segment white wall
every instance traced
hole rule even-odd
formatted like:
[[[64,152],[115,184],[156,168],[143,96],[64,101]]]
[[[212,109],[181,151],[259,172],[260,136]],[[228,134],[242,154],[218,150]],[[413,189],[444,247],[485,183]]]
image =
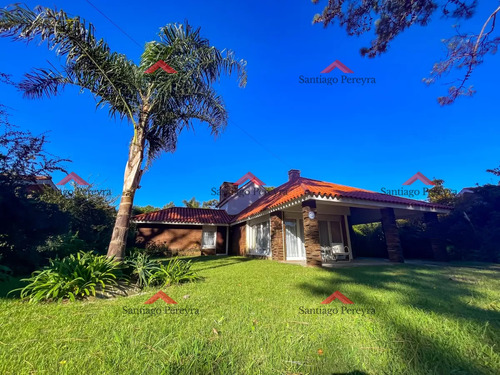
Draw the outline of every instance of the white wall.
[[[250,181],[244,185],[219,208],[226,210],[228,214],[233,215],[239,213],[264,195],[265,195],[266,191],[264,188]]]

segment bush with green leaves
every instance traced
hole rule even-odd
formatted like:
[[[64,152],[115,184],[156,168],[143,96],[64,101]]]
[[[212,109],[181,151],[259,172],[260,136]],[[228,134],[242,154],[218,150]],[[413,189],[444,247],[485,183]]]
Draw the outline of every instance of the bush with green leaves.
[[[194,281],[198,280],[199,278],[195,271],[191,270],[191,261],[187,261],[181,260],[177,258],[173,258],[166,264],[161,264],[159,268],[152,276],[149,281],[150,285],[159,285],[163,287],[175,284]]]
[[[33,272],[32,277],[21,280],[29,283],[23,288],[16,289],[21,291],[21,298],[29,299],[30,302],[51,301],[60,301],[64,299],[74,300],[85,298],[91,295],[96,296],[96,288],[104,291],[108,288],[117,284],[117,279],[122,278],[122,273],[120,264],[105,256],[96,254],[92,252],[85,252],[81,251],[76,254],[72,254],[62,259],[54,259],[49,260],[49,265],[42,270]]]
[[[44,243],[36,247],[37,251],[49,255],[46,257],[63,257],[71,254],[75,254],[82,249],[86,248],[88,246],[86,242],[79,238],[78,232],[75,233],[70,232],[62,234],[48,236]]]
[[[140,251],[135,251],[130,256],[125,259],[125,269],[131,281],[141,288],[148,286],[168,286],[174,284],[198,280],[199,278],[197,274],[191,270],[191,261],[186,261],[175,258],[170,259],[165,265],[158,260],[150,259],[149,255]]]
[[[155,256],[163,256],[167,257],[172,256],[172,252],[171,252],[166,244],[158,242],[151,242],[145,245],[145,251],[148,255]]]

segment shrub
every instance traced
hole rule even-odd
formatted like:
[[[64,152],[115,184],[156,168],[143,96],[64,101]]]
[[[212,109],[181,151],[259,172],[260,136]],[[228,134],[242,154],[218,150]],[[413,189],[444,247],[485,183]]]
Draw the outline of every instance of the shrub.
[[[163,243],[153,242],[152,243],[148,243],[145,248],[145,252],[149,255],[156,256],[165,256],[167,257],[172,256],[172,252],[169,249],[167,245]]]
[[[166,265],[162,264],[156,272],[152,276],[149,281],[150,285],[168,286],[172,284],[195,281],[199,279],[199,277],[195,272],[191,270],[191,261],[184,261],[177,258],[172,258]]]
[[[189,281],[194,281],[200,279],[195,272],[191,270],[191,261],[184,261],[177,258],[172,258],[166,265],[157,260],[152,260],[146,253],[139,251],[135,251],[130,256],[125,259],[125,270],[130,277],[131,282],[135,283],[138,287],[143,288],[147,286],[157,285],[162,286],[168,286],[172,284],[181,283]]]
[[[62,259],[49,260],[49,265],[42,270],[33,272],[32,277],[21,280],[30,283],[23,288],[17,289],[21,291],[21,298],[28,298],[30,302],[51,301],[60,301],[67,298],[72,301],[90,296],[96,294],[96,287],[104,290],[111,285],[117,285],[117,277],[121,276],[121,269],[119,264],[113,260],[101,255],[97,255],[92,252],[86,252],[80,251],[79,253],[70,255]]]
[[[44,243],[36,247],[38,252],[46,253],[48,257],[52,256],[56,257],[65,256],[78,253],[78,251],[87,246],[85,242],[78,237],[78,232],[74,234],[70,232],[68,233],[48,236]]]

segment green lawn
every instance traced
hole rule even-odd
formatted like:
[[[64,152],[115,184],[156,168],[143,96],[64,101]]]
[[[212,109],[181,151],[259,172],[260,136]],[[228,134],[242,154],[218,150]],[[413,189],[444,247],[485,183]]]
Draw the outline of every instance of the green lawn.
[[[178,302],[177,308],[199,309],[199,315],[141,315],[124,313],[124,309],[166,307],[161,299],[151,306],[143,304],[156,290],[125,298],[72,303],[30,305],[11,299],[0,299],[0,374],[324,374],[500,374],[500,280],[498,268],[491,266],[469,268],[457,266],[433,267],[404,265],[363,267],[326,270],[237,257],[196,258],[195,268],[205,279],[199,282],[166,288],[165,292]],[[347,306],[336,300],[329,305],[319,304],[337,289],[356,304]],[[300,314],[300,307],[339,309],[338,314],[326,315]],[[346,314],[345,308],[369,311],[375,314]]]

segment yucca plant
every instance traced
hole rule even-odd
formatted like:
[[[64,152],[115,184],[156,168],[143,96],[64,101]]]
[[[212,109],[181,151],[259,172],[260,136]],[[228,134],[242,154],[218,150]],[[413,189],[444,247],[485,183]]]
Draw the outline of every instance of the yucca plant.
[[[159,268],[151,277],[149,281],[149,285],[159,285],[163,287],[179,283],[194,281],[198,280],[199,276],[191,269],[191,261],[184,261],[177,258],[172,258],[166,265],[162,264]]]
[[[15,289],[21,291],[21,298],[27,298],[30,302],[51,301],[60,301],[64,299],[68,299],[72,301],[90,296],[91,295],[96,296],[96,288],[99,288],[103,291],[110,286],[117,285],[117,279],[121,276],[121,269],[119,264],[112,259],[102,255],[97,255],[92,252],[86,252],[80,251],[79,253],[70,255],[62,259],[54,259],[49,260],[49,265],[42,270],[34,272],[31,277],[21,280],[29,283],[23,288]]]
[[[131,281],[135,283],[138,287],[142,288],[150,284],[150,280],[154,273],[159,270],[161,265],[159,261],[150,259],[148,255],[142,252],[135,252],[125,259],[124,266],[125,266],[125,270],[130,276]]]

